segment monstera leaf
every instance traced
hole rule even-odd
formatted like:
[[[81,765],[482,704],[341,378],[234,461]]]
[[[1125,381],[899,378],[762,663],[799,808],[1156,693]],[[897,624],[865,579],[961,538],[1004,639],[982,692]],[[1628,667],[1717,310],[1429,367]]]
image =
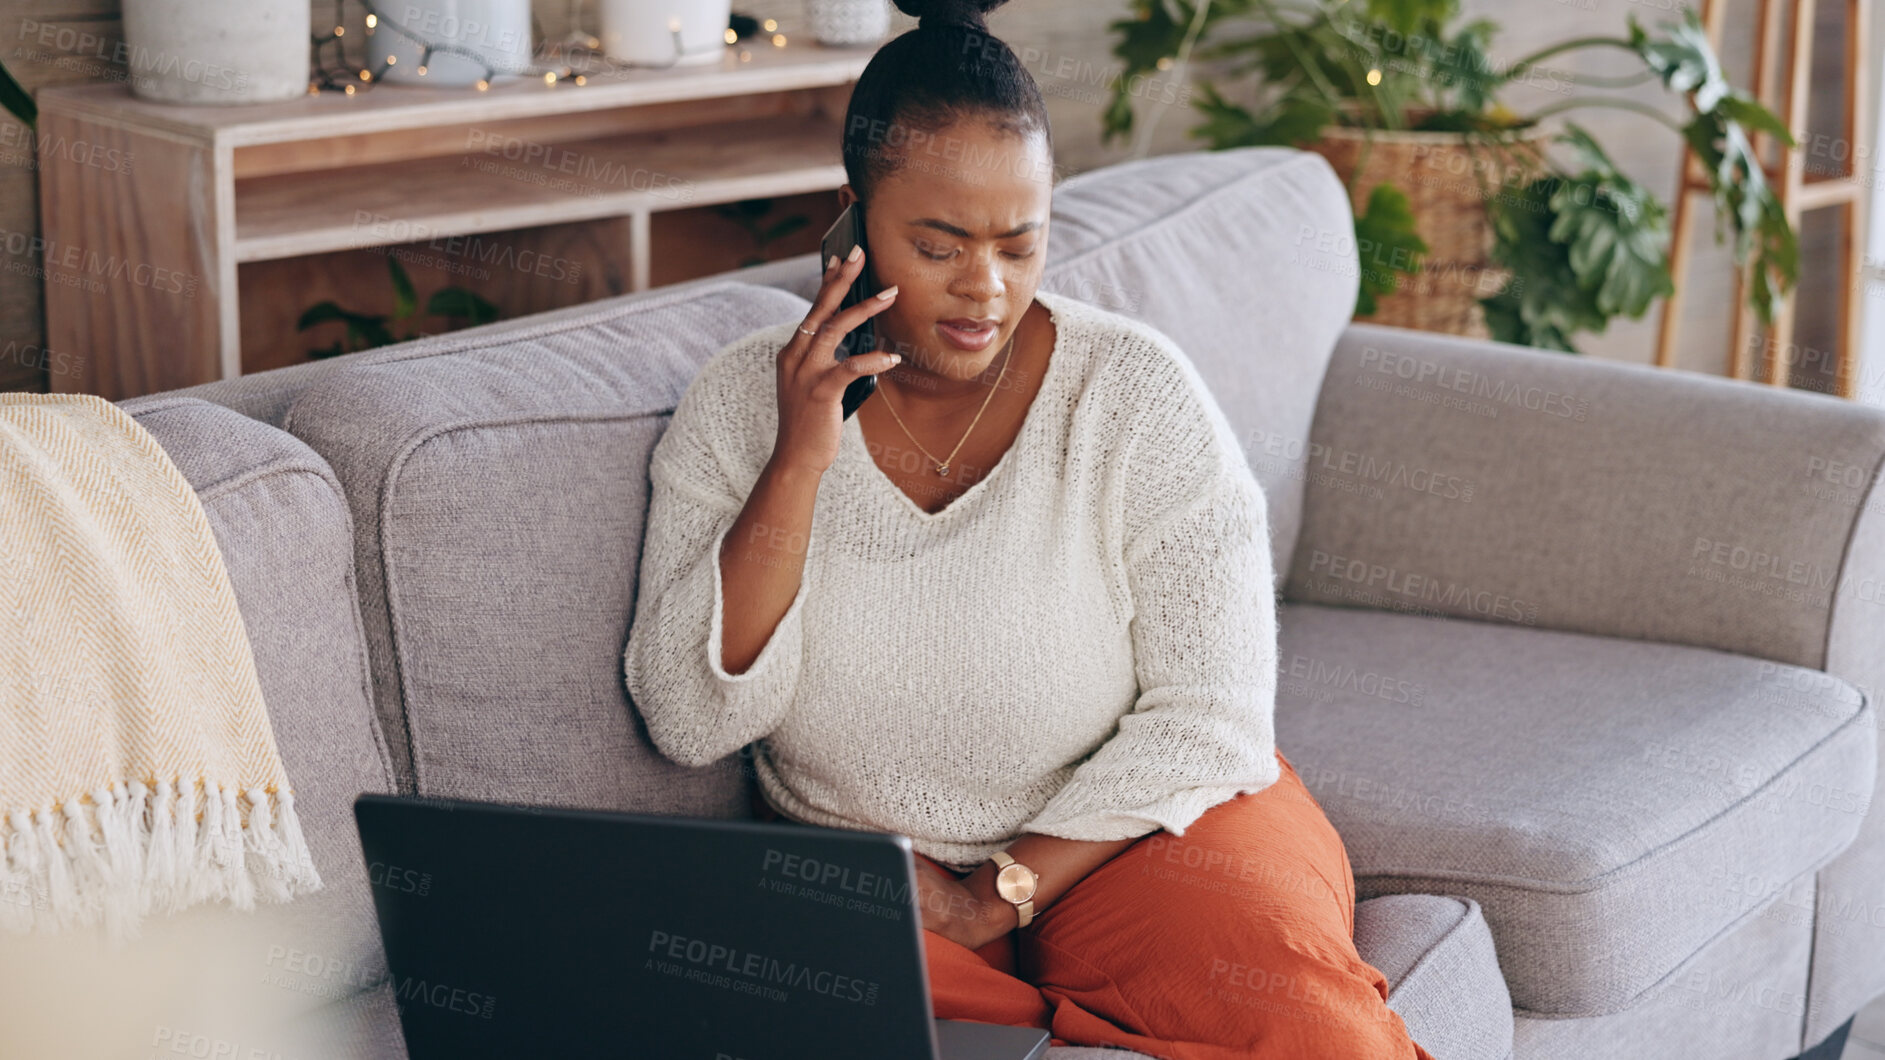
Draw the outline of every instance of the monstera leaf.
[[[1749,299],[1763,323],[1772,324],[1786,294],[1798,281],[1798,239],[1764,173],[1746,129],[1766,131],[1790,149],[1795,142],[1784,122],[1753,98],[1731,87],[1723,76],[1695,12],[1686,9],[1683,22],[1665,25],[1666,38],[1653,40],[1632,17],[1629,21],[1629,43],[1669,89],[1687,94],[1696,113],[1682,129],[1684,138],[1701,163],[1716,209],[1716,241],[1723,242],[1732,229],[1732,248],[1737,263],[1751,262]]]
[[[1561,178],[1547,176],[1533,181],[1517,192],[1487,200],[1488,217],[1495,232],[1493,259],[1513,273],[1503,289],[1492,297],[1480,301],[1490,333],[1496,340],[1576,353],[1569,337],[1578,330],[1601,329],[1606,322],[1591,293],[1582,288],[1570,263],[1568,248],[1548,236],[1552,221],[1549,204]]]
[[[1576,353],[1570,337],[1578,331],[1602,332],[1612,316],[1642,317],[1654,300],[1674,290],[1668,267],[1669,232],[1664,209],[1645,188],[1623,176],[1587,131],[1570,124],[1556,140],[1573,148],[1582,166],[1573,175],[1548,175],[1530,183],[1518,197],[1497,196],[1487,202],[1495,236],[1493,258],[1514,274],[1501,292],[1480,302],[1494,339]]]
[[[1693,9],[1685,9],[1682,22],[1664,24],[1665,38],[1653,39],[1631,14],[1627,20],[1630,45],[1670,90],[1692,96],[1695,108],[1700,111],[1713,111],[1720,101],[1734,91],[1726,79],[1707,39],[1705,30]]]
[[[1558,139],[1574,147],[1586,166],[1575,178],[1559,183],[1548,203],[1555,217],[1547,233],[1552,242],[1567,246],[1568,262],[1581,288],[1592,293],[1598,312],[1640,319],[1654,299],[1673,293],[1673,283],[1667,267],[1670,234],[1664,209],[1645,188],[1621,174],[1588,132],[1571,124]]]

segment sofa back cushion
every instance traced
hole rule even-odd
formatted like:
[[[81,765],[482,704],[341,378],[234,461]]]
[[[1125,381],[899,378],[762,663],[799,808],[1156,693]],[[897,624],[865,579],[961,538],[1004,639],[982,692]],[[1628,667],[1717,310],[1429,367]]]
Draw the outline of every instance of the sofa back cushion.
[[[371,651],[376,701],[399,775],[421,795],[713,816],[742,815],[747,791],[734,759],[724,768],[682,769],[654,752],[629,705],[620,667],[633,605],[648,494],[647,461],[681,393],[708,357],[735,338],[804,313],[805,302],[775,289],[727,283],[697,286],[665,296],[627,296],[484,336],[462,333],[410,345],[398,355],[331,373],[297,395],[283,422],[332,464],[354,511],[361,606]]]
[[[1172,338],[1192,361],[1238,434],[1268,501],[1276,587],[1283,583],[1301,524],[1310,452],[1309,435],[1317,397],[1335,343],[1351,319],[1359,281],[1350,202],[1339,179],[1321,156],[1289,148],[1258,147],[1161,155],[1082,172],[1056,186],[1042,287],[1151,324]],[[751,269],[741,278],[813,298],[823,272],[817,256],[809,254]]]

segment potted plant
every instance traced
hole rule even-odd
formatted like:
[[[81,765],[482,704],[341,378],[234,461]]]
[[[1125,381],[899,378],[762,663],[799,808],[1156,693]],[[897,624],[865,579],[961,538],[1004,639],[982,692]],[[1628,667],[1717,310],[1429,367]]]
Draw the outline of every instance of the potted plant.
[[[389,325],[407,321],[417,314],[419,304],[415,286],[395,255],[396,251],[388,249],[386,258],[394,294],[394,310],[391,316],[350,311],[330,300],[317,303],[303,312],[297,323],[298,330],[306,331],[331,322],[344,324],[344,337],[325,347],[308,350],[309,356],[314,359],[333,357],[423,337],[427,333],[410,331],[396,336]],[[466,320],[470,327],[495,321],[501,315],[498,307],[474,292],[462,287],[446,286],[434,292],[426,302],[424,314]]]
[[[1668,127],[1697,154],[1718,212],[1717,241],[1731,240],[1735,259],[1749,270],[1749,303],[1767,324],[1798,277],[1798,242],[1749,142],[1749,130],[1766,131],[1791,148],[1789,131],[1773,113],[1727,83],[1693,9],[1651,33],[1630,16],[1625,35],[1575,37],[1501,66],[1488,58],[1497,25],[1488,19],[1462,20],[1457,0],[1171,0],[1131,0],[1136,17],[1110,23],[1124,69],[1103,118],[1103,143],[1132,130],[1131,85],[1143,74],[1193,54],[1235,76],[1254,73],[1261,81],[1259,102],[1249,108],[1229,99],[1207,80],[1193,102],[1205,119],[1188,132],[1216,149],[1268,144],[1301,146],[1325,155],[1350,187],[1362,276],[1357,316],[1574,352],[1573,334],[1603,331],[1614,316],[1640,318],[1656,298],[1670,294],[1668,212],[1661,201],[1619,171],[1595,137],[1556,116],[1578,107],[1611,107],[1637,112]],[[1575,77],[1542,65],[1556,55],[1597,47],[1622,50],[1642,64],[1640,73],[1620,78]],[[1568,98],[1524,115],[1499,102],[1500,91],[1516,83],[1545,84]],[[1619,90],[1654,81],[1683,98],[1687,120],[1679,123]],[[1451,278],[1397,294],[1403,279],[1441,263]]]

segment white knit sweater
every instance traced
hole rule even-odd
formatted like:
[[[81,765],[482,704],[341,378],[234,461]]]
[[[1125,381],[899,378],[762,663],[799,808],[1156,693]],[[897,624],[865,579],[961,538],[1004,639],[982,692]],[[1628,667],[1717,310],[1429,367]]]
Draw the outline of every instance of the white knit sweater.
[[[775,356],[797,321],[760,329],[717,352],[688,387],[651,458],[652,497],[625,671],[628,689],[659,751],[680,764],[704,766],[751,744],[762,795],[785,816],[817,825],[907,834],[919,852],[965,871],[1028,831],[1097,842],[1183,829],[1210,807],[1275,782],[1276,616],[1265,499],[1225,418],[1188,358],[1158,329],[1067,296],[1038,292],[1058,331],[1045,378],[1015,441],[987,475],[937,514],[926,513],[874,464],[855,416],[845,422],[839,455],[820,483],[801,588],[751,668],[736,676],[723,669],[719,547],[771,453],[776,434]]]

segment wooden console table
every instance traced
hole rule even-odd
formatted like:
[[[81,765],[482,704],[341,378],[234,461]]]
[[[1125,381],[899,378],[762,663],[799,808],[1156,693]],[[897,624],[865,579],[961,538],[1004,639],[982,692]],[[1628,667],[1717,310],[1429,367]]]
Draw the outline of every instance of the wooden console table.
[[[478,89],[382,84],[349,97],[332,93],[245,107],[172,106],[138,100],[117,83],[47,88],[39,94],[40,185],[48,349],[83,358],[83,371],[53,374],[53,390],[97,393],[114,400],[236,376],[242,372],[237,289],[239,264],[570,222],[626,218],[632,291],[649,287],[650,217],[659,212],[764,197],[830,191],[844,183],[839,130],[849,93],[874,48],[732,46],[719,64],[591,75],[583,85],[530,79]]]

